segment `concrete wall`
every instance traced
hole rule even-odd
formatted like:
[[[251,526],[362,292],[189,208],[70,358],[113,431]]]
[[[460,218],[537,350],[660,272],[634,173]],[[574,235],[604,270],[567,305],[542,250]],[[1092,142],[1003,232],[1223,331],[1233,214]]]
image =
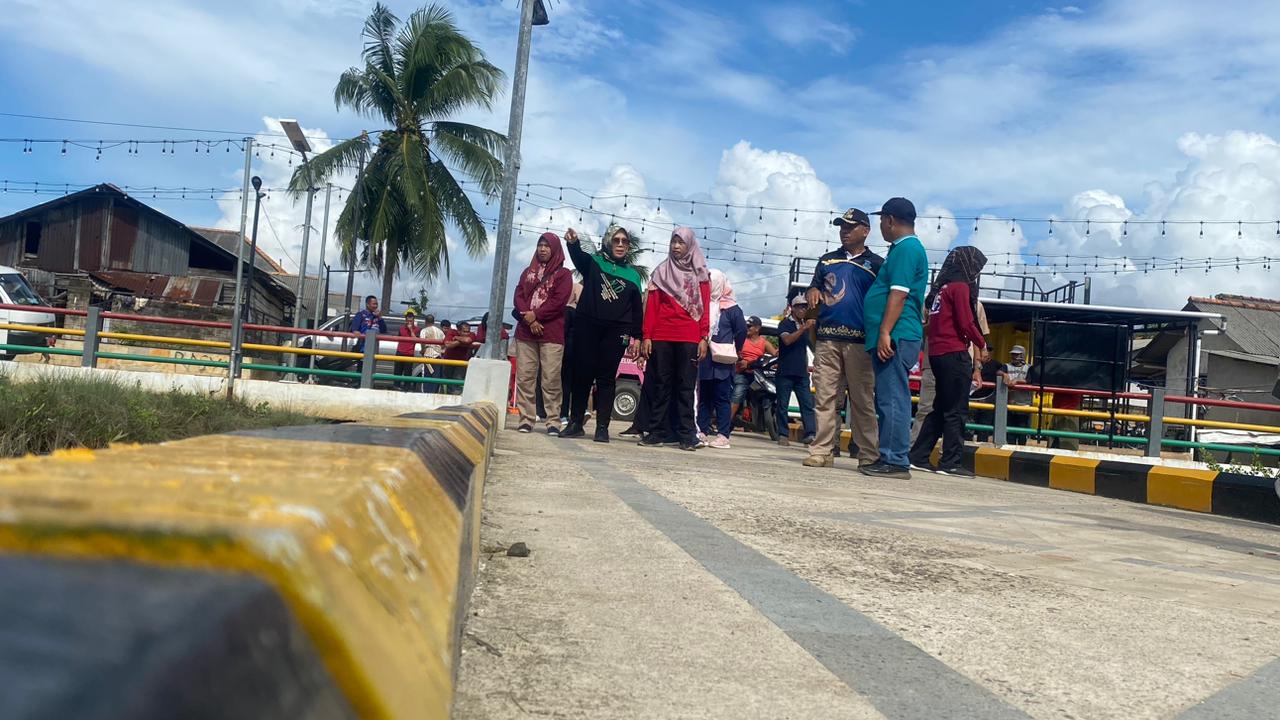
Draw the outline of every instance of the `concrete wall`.
[[[234,387],[236,397],[248,403],[266,403],[272,406],[322,418],[347,421],[363,421],[408,413],[423,412],[458,403],[458,396],[359,389],[257,380],[238,380]],[[114,381],[152,392],[181,391],[195,394],[226,395],[226,377],[210,377],[154,372],[134,372],[105,369],[91,369],[31,363],[0,362],[0,373],[19,383],[47,377],[59,377]]]

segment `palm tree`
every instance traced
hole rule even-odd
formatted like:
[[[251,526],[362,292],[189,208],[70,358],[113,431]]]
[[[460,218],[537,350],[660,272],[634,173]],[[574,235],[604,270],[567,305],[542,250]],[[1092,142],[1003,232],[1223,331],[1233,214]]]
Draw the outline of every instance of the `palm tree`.
[[[352,67],[342,74],[334,90],[335,105],[387,123],[390,127],[377,133],[376,146],[368,133],[342,141],[295,170],[290,188],[299,193],[369,159],[338,218],[335,231],[347,263],[357,260],[382,273],[382,307],[389,307],[393,280],[403,266],[427,279],[449,274],[450,262],[446,239],[446,221],[458,230],[469,256],[480,257],[488,250],[487,228],[446,160],[462,174],[470,176],[486,196],[495,197],[500,188],[506,139],[501,133],[446,118],[470,107],[489,108],[505,77],[456,26],[450,13],[436,3],[414,12],[403,25],[383,4],[377,3],[364,25],[363,67]]]

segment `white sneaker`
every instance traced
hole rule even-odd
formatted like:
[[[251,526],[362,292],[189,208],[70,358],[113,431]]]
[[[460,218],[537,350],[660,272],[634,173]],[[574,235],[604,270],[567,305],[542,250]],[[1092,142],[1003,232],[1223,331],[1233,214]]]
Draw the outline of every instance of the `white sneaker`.
[[[716,449],[730,449],[730,443],[728,438],[722,435],[717,435],[707,443],[708,447]]]

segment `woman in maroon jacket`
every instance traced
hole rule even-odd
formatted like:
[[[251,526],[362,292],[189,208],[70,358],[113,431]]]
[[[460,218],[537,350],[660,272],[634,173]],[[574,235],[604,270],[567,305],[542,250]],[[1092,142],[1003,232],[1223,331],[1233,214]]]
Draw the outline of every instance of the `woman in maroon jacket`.
[[[698,446],[694,416],[694,387],[697,381],[698,363],[707,355],[709,332],[710,277],[703,254],[691,229],[680,226],[671,235],[668,258],[654,272],[649,285],[643,322],[643,338],[641,352],[647,359],[654,379],[649,432],[639,443],[643,445],[660,445],[668,434],[663,425],[668,422],[670,402],[676,403],[679,426],[676,433],[682,450],[695,450]]]
[[[978,348],[984,361],[988,355],[986,341],[976,323],[979,276],[986,262],[986,256],[975,246],[962,246],[953,249],[944,262],[925,301],[925,307],[929,308],[926,328],[930,367],[936,379],[936,394],[933,408],[923,421],[919,434],[909,453],[911,465],[931,471],[930,455],[940,435],[944,441],[937,473],[972,477],[973,473],[961,466],[964,427],[972,378],[972,360],[969,350],[970,343]]]
[[[536,393],[540,372],[545,408],[559,408],[562,389],[560,384],[564,346],[565,309],[572,290],[572,274],[564,265],[565,257],[560,237],[548,231],[540,237],[530,264],[521,275],[515,291],[513,316],[517,319],[516,336],[516,396],[520,417],[519,432],[531,433],[536,417]],[[551,435],[559,435],[561,419],[552,412],[547,420],[547,432]]]

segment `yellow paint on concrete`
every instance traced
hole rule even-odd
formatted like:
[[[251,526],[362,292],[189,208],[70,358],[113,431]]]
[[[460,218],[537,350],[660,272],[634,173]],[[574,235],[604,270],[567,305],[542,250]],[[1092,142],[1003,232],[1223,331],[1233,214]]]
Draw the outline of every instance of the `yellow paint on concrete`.
[[[1212,511],[1212,495],[1213,483],[1218,473],[1217,471],[1170,467],[1151,467],[1147,477],[1147,503],[1168,506],[1207,513]]]
[[[1095,459],[1058,455],[1051,460],[1049,468],[1049,486],[1053,488],[1089,494],[1095,494],[1096,469],[1100,461]]]
[[[1003,480],[1008,480],[1010,461],[1013,451],[996,448],[979,447],[975,450],[974,463],[975,475]]]
[[[111,449],[86,455],[64,453],[46,458],[0,461],[0,551],[128,559],[157,564],[252,573],[274,584],[309,634],[333,676],[361,718],[447,718],[452,698],[454,625],[462,545],[479,539],[463,537],[464,519],[442,485],[412,451],[398,448],[220,435],[136,449]],[[439,428],[470,458],[479,458],[472,497],[480,497],[486,444],[457,423],[400,418],[375,425]]]

